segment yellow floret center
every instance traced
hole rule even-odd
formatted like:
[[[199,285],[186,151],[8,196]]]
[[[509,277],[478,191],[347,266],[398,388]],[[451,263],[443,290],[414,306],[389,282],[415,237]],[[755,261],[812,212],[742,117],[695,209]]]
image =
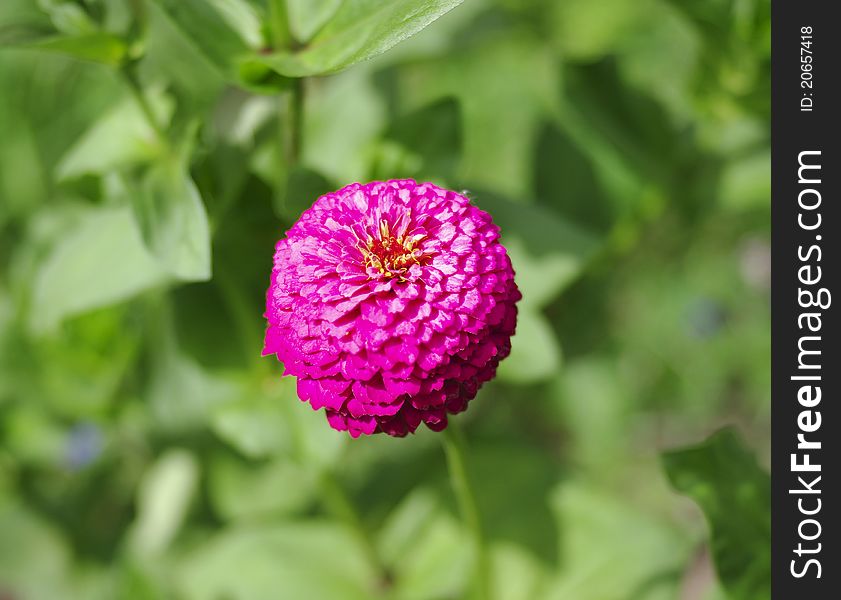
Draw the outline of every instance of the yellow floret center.
[[[382,219],[378,225],[376,236],[368,235],[366,240],[360,242],[359,248],[362,253],[366,270],[374,269],[379,275],[387,278],[398,277],[402,279],[405,274],[413,264],[421,265],[427,255],[417,246],[426,236],[421,234],[415,235],[395,235],[391,230],[389,223]]]

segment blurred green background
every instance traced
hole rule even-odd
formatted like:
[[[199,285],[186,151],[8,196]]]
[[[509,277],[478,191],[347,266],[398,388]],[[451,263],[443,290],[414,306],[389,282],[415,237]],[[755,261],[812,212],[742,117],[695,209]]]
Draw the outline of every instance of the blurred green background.
[[[298,400],[274,359],[260,357],[263,303],[275,240],[319,194],[354,181],[410,176],[467,191],[501,225],[524,296],[512,355],[463,416],[473,479],[492,556],[494,600],[754,600],[770,597],[768,463],[770,438],[769,77],[770,4],[765,0],[4,0],[0,5],[0,599],[457,599],[466,597],[474,556],[449,488],[439,436],[426,430],[406,439],[346,437]]]

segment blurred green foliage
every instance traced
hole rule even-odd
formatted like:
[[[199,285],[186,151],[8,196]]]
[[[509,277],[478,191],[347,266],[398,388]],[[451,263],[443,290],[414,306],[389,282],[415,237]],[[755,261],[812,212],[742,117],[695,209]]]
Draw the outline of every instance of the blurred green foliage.
[[[494,599],[659,600],[768,598],[768,481],[751,456],[767,457],[769,446],[769,108],[770,4],[765,0],[67,0],[6,0],[0,4],[0,485],[0,597],[18,599],[463,598],[474,557],[448,485],[437,434],[351,440],[295,399],[294,382],[279,379],[279,365],[259,356],[273,243],[318,194],[353,181],[410,176],[465,190],[500,223],[524,294],[513,353],[463,418],[472,450],[468,459],[490,546]],[[724,424],[736,424],[750,451],[726,432],[688,450],[660,453],[699,442]],[[289,98],[299,87],[305,76],[302,114]],[[299,124],[301,149],[287,144]],[[718,575],[703,566],[711,553]]]

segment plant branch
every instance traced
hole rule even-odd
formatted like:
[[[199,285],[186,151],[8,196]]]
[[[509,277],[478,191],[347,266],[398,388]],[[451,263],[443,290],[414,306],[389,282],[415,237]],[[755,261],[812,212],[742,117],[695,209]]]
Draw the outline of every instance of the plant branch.
[[[291,83],[292,87],[286,95],[284,115],[282,126],[283,148],[283,157],[288,167],[292,167],[300,161],[302,146],[302,134],[305,86],[304,79],[295,79]]]
[[[154,110],[146,97],[134,66],[130,64],[123,67],[120,71],[134,99],[144,115],[149,125],[162,143],[167,144],[167,136],[164,128],[159,122]]]
[[[381,588],[386,589],[391,585],[391,572],[381,559],[371,535],[351,501],[340,484],[329,470],[325,469],[321,475],[320,488],[324,506],[337,518],[342,521],[353,530],[363,545],[367,557],[372,565],[376,568],[380,581]]]
[[[488,600],[490,596],[488,584],[489,567],[479,511],[467,472],[465,464],[466,446],[463,433],[451,420],[447,428],[443,433],[443,443],[452,487],[457,500],[462,517],[473,539],[475,555],[475,572],[474,589],[475,597],[479,600]]]

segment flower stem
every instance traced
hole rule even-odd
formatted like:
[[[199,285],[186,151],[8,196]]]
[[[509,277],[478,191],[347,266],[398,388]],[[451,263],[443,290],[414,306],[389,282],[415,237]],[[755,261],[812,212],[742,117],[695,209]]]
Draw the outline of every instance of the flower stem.
[[[291,88],[285,95],[284,109],[283,114],[284,118],[281,127],[283,156],[287,167],[291,168],[299,162],[302,148],[302,132],[304,105],[304,81],[301,77],[291,80]]]
[[[485,547],[480,515],[465,465],[466,445],[463,433],[459,427],[451,420],[447,428],[443,433],[443,443],[452,487],[457,500],[462,517],[473,539],[475,556],[474,587],[473,597],[479,600],[489,600],[489,569],[488,558]]]
[[[286,4],[286,0],[269,0],[269,19],[273,48],[276,50],[286,49],[292,46],[292,37],[289,25],[288,11]]]
[[[391,572],[387,565],[383,562],[368,529],[364,524],[358,512],[340,484],[330,470],[326,470],[321,474],[320,487],[325,508],[354,531],[361,543],[369,561],[375,568],[378,574],[380,588],[382,592],[387,592],[392,582]]]

